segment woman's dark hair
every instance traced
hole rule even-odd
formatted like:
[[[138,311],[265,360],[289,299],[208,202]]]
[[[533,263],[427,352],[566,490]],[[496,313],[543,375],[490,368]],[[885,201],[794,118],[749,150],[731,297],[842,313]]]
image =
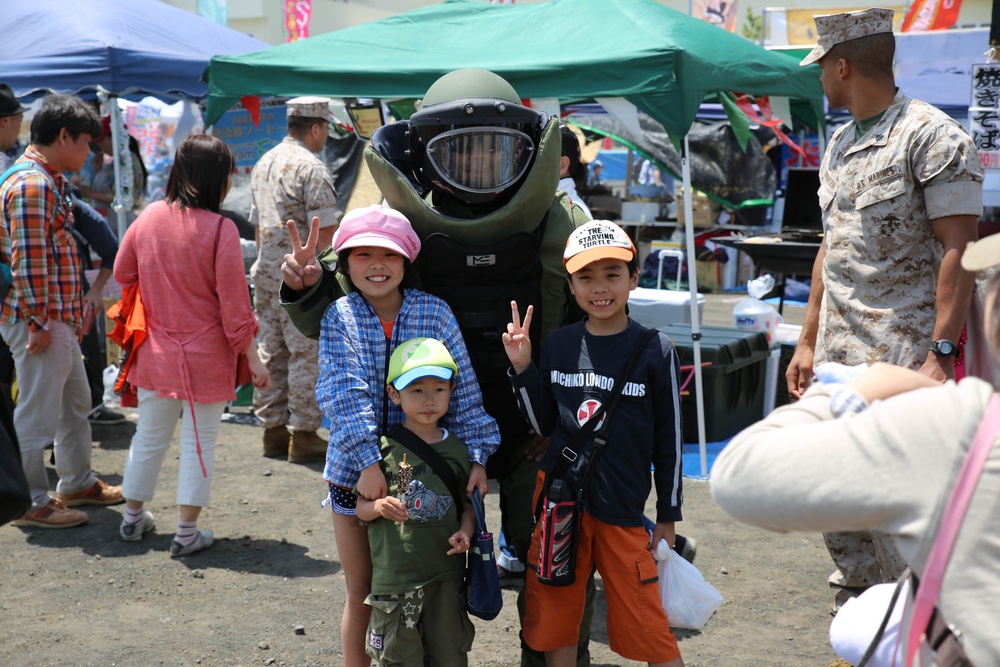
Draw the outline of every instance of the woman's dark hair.
[[[129,135],[129,149],[133,156],[133,160],[137,161],[141,169],[142,175],[142,182],[137,189],[144,195],[146,194],[146,185],[148,181],[148,172],[141,155],[139,143],[133,136]]]
[[[179,203],[183,207],[203,209],[219,213],[222,200],[226,193],[229,179],[235,168],[235,158],[229,147],[218,138],[208,135],[190,135],[181,142],[176,152],[166,189],[166,202],[171,203]]]
[[[90,105],[76,95],[62,94],[50,94],[43,98],[41,107],[32,120],[30,127],[30,142],[42,146],[50,146],[58,139],[61,129],[66,128],[71,138],[75,140],[83,133],[89,134],[93,140],[101,136],[102,130],[100,118]]]
[[[581,162],[581,149],[579,140],[576,134],[566,125],[560,125],[562,144],[562,156],[569,158],[568,176],[573,179],[578,192],[582,193],[586,190],[587,170],[586,166]]]

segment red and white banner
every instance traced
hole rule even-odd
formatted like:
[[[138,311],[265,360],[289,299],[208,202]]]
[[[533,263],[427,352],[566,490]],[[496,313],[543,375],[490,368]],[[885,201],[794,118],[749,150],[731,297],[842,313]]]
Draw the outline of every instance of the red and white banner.
[[[961,0],[916,0],[905,17],[901,28],[901,32],[918,32],[948,29],[956,24],[961,6]]]
[[[285,24],[288,36],[286,42],[293,42],[300,39],[309,37],[309,24],[311,16],[311,0],[284,0]]]

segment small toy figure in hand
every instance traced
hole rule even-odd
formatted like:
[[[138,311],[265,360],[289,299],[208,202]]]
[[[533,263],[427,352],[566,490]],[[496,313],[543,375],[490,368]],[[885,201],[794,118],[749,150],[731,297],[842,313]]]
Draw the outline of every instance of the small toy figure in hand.
[[[403,455],[403,460],[398,464],[397,479],[397,494],[400,499],[405,501],[405,495],[412,479],[412,466],[406,462],[406,452]]]
[[[406,456],[404,452],[402,461],[398,464],[397,477],[397,494],[399,498],[403,503],[403,508],[406,512],[406,500],[405,496],[412,477],[412,466],[407,463]],[[403,522],[400,525],[400,531],[403,531]]]

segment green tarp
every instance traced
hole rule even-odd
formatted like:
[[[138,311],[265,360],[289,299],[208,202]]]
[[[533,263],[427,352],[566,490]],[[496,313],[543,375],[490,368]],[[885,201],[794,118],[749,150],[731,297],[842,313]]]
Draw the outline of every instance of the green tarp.
[[[355,97],[383,99],[421,96],[439,76],[459,68],[478,67],[494,71],[509,81],[523,98],[557,98],[564,104],[604,97],[624,97],[658,121],[675,137],[683,137],[701,105],[720,91],[789,97],[805,103],[815,119],[822,117],[822,92],[817,65],[802,68],[790,57],[769,51],[741,37],[648,0],[560,0],[529,4],[493,4],[463,0],[451,0],[376,21],[247,54],[213,57],[206,72],[209,94],[206,122],[210,124],[244,95],[276,96],[321,95],[338,98]]]

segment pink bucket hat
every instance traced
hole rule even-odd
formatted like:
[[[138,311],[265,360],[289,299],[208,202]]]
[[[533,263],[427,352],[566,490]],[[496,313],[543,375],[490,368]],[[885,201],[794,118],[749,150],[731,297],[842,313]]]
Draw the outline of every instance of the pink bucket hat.
[[[342,249],[366,246],[381,247],[397,251],[412,262],[417,257],[422,244],[413,230],[408,219],[396,210],[378,205],[373,205],[365,208],[353,209],[344,215],[333,238],[333,250],[339,254]]]

